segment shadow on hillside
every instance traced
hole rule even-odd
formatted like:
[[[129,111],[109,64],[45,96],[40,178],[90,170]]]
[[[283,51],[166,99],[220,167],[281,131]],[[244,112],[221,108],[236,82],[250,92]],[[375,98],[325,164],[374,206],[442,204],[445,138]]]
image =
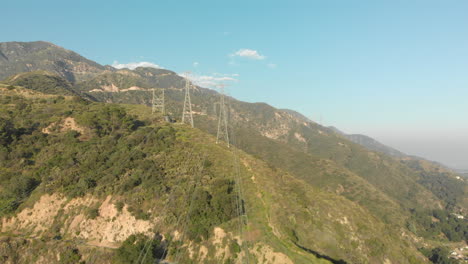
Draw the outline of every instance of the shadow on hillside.
[[[318,258],[324,259],[329,261],[333,263],[334,264],[348,264],[346,261],[342,260],[337,260],[325,255],[323,255],[315,251],[302,246],[296,243],[294,243],[296,246],[305,251],[312,254]]]

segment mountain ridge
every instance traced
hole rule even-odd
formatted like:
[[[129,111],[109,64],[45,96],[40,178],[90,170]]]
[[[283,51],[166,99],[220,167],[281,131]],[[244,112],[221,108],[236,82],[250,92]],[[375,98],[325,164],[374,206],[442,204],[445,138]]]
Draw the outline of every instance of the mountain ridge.
[[[231,136],[233,146],[266,163],[269,171],[280,171],[290,175],[292,181],[301,183],[311,190],[316,189],[324,199],[328,194],[331,200],[342,199],[351,207],[362,211],[372,219],[398,234],[402,232],[410,237],[421,235],[425,224],[414,216],[413,209],[423,210],[422,214],[428,215],[437,210],[452,210],[463,213],[466,208],[466,184],[457,180],[455,176],[438,165],[421,161],[397,159],[379,151],[375,152],[338,134],[331,128],[323,127],[297,112],[285,109],[277,109],[264,103],[246,103],[227,96]],[[129,69],[84,73],[86,79],[73,83],[72,87],[80,96],[85,95],[96,101],[113,104],[118,103],[130,111],[148,118],[151,116],[147,107],[137,105],[151,105],[151,88],[158,90],[166,89],[167,112],[176,120],[181,116],[181,108],[184,96],[185,79],[172,71],[148,68],[138,68],[134,70]],[[318,228],[308,218],[300,217],[304,212],[293,206],[290,213],[298,218],[294,220],[278,217],[284,239],[297,243],[301,247],[325,254],[335,259],[342,259],[353,262],[353,257],[362,261],[359,255],[347,256],[348,252],[333,247],[325,241],[327,236],[338,236],[333,232],[315,241],[306,235],[305,227]],[[197,86],[192,91],[192,100],[195,125],[202,132],[215,136],[218,111],[216,104],[220,95],[215,91]],[[409,246],[404,250],[412,250],[423,245],[416,240],[397,236],[390,239],[404,240]],[[295,193],[293,188],[289,191],[292,196],[296,195],[295,203],[303,204],[299,197],[308,195]],[[22,91],[22,87],[13,88],[12,92]],[[346,217],[351,217],[355,212],[348,211]],[[287,202],[282,209],[288,211]],[[351,241],[345,239],[341,243],[346,244]],[[262,185],[269,184],[267,177]],[[303,193],[307,193],[307,189],[301,189]],[[382,256],[382,248],[377,255]],[[87,119],[95,118],[90,114]],[[297,219],[303,224],[298,226]],[[412,231],[407,231],[410,225]]]
[[[63,77],[72,83],[78,82],[94,76],[106,70],[115,70],[109,66],[103,66],[91,60],[87,59],[75,52],[68,50],[49,42],[43,41],[36,41],[34,42],[4,42],[0,43],[0,52],[5,60],[0,60],[0,80],[18,73],[39,70],[46,70],[57,74]]]
[[[264,258],[259,248],[266,248],[278,259],[263,263],[329,263],[326,259],[335,261],[380,263],[386,259],[402,263],[424,259],[414,247],[403,246],[406,240],[393,233],[387,233],[388,227],[365,208],[341,196],[320,189],[244,152],[216,143],[216,138],[200,130],[185,125],[164,123],[158,115],[155,120],[148,107],[136,105],[112,105],[96,102],[78,101],[73,97],[44,96],[36,92],[35,96],[23,97],[19,96],[1,97],[8,102],[8,109],[0,109],[0,118],[6,118],[13,123],[12,132],[25,125],[26,133],[17,136],[18,140],[2,142],[9,148],[8,153],[14,154],[32,141],[34,146],[26,156],[29,162],[17,163],[15,154],[0,163],[12,173],[37,180],[32,190],[21,198],[17,213],[4,206],[14,195],[0,198],[0,213],[10,216],[1,220],[2,236],[15,229],[18,233],[42,237],[41,243],[60,243],[51,251],[62,256],[67,252],[64,245],[81,255],[80,259],[89,260],[91,245],[100,264],[105,262],[106,251],[99,248],[118,247],[132,233],[147,232],[153,217],[167,218],[163,227],[155,227],[167,237],[177,231],[175,217],[185,216],[188,201],[180,198],[172,200],[167,192],[173,189],[182,194],[190,187],[201,157],[206,156],[202,190],[209,191],[210,195],[202,199],[212,199],[211,206],[215,206],[222,197],[229,198],[229,181],[222,180],[235,172],[231,151],[237,152],[244,188],[244,200],[249,216],[248,230],[251,254],[259,259]],[[222,218],[211,224],[209,229],[200,224],[208,220],[194,213],[186,235],[195,255],[183,254],[184,263],[219,263],[214,254],[221,249],[217,243],[228,245],[241,242],[241,236],[235,243],[236,218]],[[0,86],[0,95],[25,94],[22,87],[11,90]],[[0,188],[16,186],[15,179],[0,177]],[[214,212],[231,212],[227,202],[207,209]],[[12,112],[22,102],[34,107]],[[221,241],[215,243],[216,231],[226,233]],[[207,214],[204,202],[193,207]],[[26,252],[38,243],[22,243]],[[19,258],[26,263],[32,255],[22,254]],[[74,129],[62,122],[74,119]],[[197,235],[201,230],[206,238],[199,240]],[[308,253],[296,245],[317,252]],[[171,204],[163,215],[165,202]],[[88,247],[80,246],[79,241],[89,243]],[[204,248],[213,255],[203,254]],[[121,225],[125,233],[117,232]],[[387,247],[383,247],[387,241],[393,241]],[[170,253],[167,258],[174,259],[174,254]],[[33,119],[38,125],[28,123]],[[120,219],[127,219],[128,226]],[[100,225],[102,230],[93,231]],[[139,113],[137,118],[131,112]],[[40,256],[48,256],[43,251]],[[191,166],[184,169],[186,163]]]
[[[165,70],[146,68],[139,68],[134,71],[128,70],[121,70],[113,72],[105,72],[92,78],[88,81],[78,84],[79,90],[100,101],[150,104],[150,93],[147,91],[131,91],[120,93],[114,93],[126,89],[140,80],[145,83],[141,86],[176,89],[168,91],[168,103],[172,100],[174,105],[167,107],[168,111],[176,115],[180,115],[181,94],[181,90],[185,83],[184,79],[173,72]],[[239,120],[262,120],[277,119],[271,125],[260,123],[256,124],[256,129],[262,131],[263,136],[276,140],[285,141],[302,148],[312,145],[301,135],[300,130],[294,133],[295,138],[289,139],[284,138],[287,134],[291,134],[287,128],[278,130],[275,126],[276,122],[282,122],[286,120],[282,117],[278,119],[276,115],[282,111],[271,107],[264,103],[258,104],[247,104],[243,103],[236,111],[245,111],[241,109],[251,109],[247,111],[250,111],[256,108],[254,116],[246,117],[238,116]],[[195,111],[199,113],[196,117],[201,117],[205,114],[210,115],[210,105],[216,101],[216,92],[199,87],[194,90],[192,99]],[[296,121],[285,126],[296,126],[295,122],[299,124],[305,121],[304,124],[310,121],[302,115],[296,112],[289,110],[284,112],[290,114]],[[105,91],[98,93],[92,91],[101,89],[105,85],[115,85],[116,87],[114,91]],[[119,87],[113,83],[120,80],[131,81],[119,88]],[[328,128],[319,126],[319,133],[326,135]],[[102,76],[111,76],[110,82],[103,80]],[[198,98],[197,93],[201,93],[204,99]],[[324,147],[319,147],[321,148],[316,150],[322,151]],[[133,82],[130,78],[136,78]],[[211,97],[208,101],[206,96]],[[112,78],[117,78],[113,82]],[[267,117],[264,113],[269,113]],[[122,75],[123,71],[127,74]],[[337,150],[333,146],[332,149]],[[281,111],[276,113],[274,111]],[[258,111],[260,109],[264,110]]]
[[[169,101],[172,99],[176,101],[174,107],[167,107],[168,111],[173,111],[175,115],[179,115],[179,109],[181,95],[180,91],[184,86],[185,82],[183,78],[171,71],[158,69],[144,68],[138,68],[134,71],[128,70],[118,70],[114,72],[102,72],[88,80],[75,85],[74,88],[100,101],[150,104],[150,95],[147,90],[138,91],[138,88],[147,88],[151,87],[176,89],[168,92]],[[282,111],[289,114],[296,120],[286,126],[294,126],[298,125],[302,122],[305,124],[312,124],[309,119],[294,111],[290,110],[276,110],[266,104],[243,104],[237,111],[243,111],[242,108],[252,110],[258,107],[254,116],[246,117],[238,116],[239,120],[265,120],[276,119],[272,125],[258,123],[256,129],[261,131],[262,135],[275,140],[285,141],[297,146],[302,145],[300,148],[311,146],[299,131],[295,132],[293,140],[284,138],[286,134],[290,134],[289,130],[275,128],[275,122],[282,122],[286,120],[282,117],[278,119],[276,115]],[[194,108],[202,115],[211,113],[209,104],[215,102],[216,92],[199,87],[196,87],[193,98]],[[327,133],[327,128],[319,126],[319,133]],[[45,42],[40,42],[40,46],[55,46],[55,45]],[[199,91],[206,98],[201,100],[196,95]],[[130,88],[136,88],[132,91],[126,91],[122,93],[114,93]],[[109,87],[115,90],[105,91],[101,89]],[[207,105],[205,101],[207,96],[211,97]],[[102,92],[94,92],[99,90],[100,88]],[[266,117],[265,113],[270,113]]]

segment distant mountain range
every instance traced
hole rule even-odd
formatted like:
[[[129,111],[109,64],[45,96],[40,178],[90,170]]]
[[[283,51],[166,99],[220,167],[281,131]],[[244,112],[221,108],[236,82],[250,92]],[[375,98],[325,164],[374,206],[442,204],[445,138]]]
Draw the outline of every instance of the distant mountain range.
[[[468,179],[468,170],[456,170],[457,173],[464,177]]]
[[[367,148],[370,150],[384,153],[391,156],[398,157],[402,157],[407,156],[407,155],[393,148],[383,144],[372,138],[368,136],[359,134],[346,134],[338,129],[332,126],[331,125],[330,129],[350,140]]]
[[[328,128],[351,141],[360,145],[372,151],[380,152],[393,157],[403,159],[412,159],[430,162],[431,163],[436,164],[446,170],[451,170],[459,174],[468,174],[468,170],[460,170],[452,168],[441,163],[436,161],[431,161],[419,156],[409,155],[402,152],[384,144],[368,136],[360,134],[347,134],[332,126],[328,127]]]
[[[249,197],[244,203],[252,210],[251,220],[254,224],[248,227],[251,243],[262,243],[296,261],[282,263],[430,263],[418,249],[425,247],[433,248],[445,243],[451,245],[448,240],[459,241],[465,227],[461,224],[457,230],[433,222],[435,212],[466,214],[468,209],[467,184],[452,171],[436,163],[408,156],[369,137],[362,135],[347,135],[333,127],[324,127],[295,111],[275,108],[265,103],[247,103],[228,97],[227,102],[231,143],[241,153],[238,171],[250,176],[245,178]],[[25,142],[0,134],[10,154],[5,157],[0,155],[0,161],[13,157],[21,160],[9,163],[8,171],[20,175],[43,175],[52,175],[50,186],[76,186],[52,189],[56,191],[70,192],[75,187],[104,204],[107,195],[126,197],[137,215],[155,214],[155,210],[149,210],[154,195],[138,196],[139,186],[164,184],[144,173],[153,167],[155,174],[178,178],[177,164],[182,164],[185,151],[199,153],[209,148],[208,161],[202,165],[210,171],[203,178],[206,183],[206,200],[219,193],[213,192],[216,188],[232,188],[216,182],[218,176],[237,171],[227,160],[227,150],[212,142],[217,131],[220,95],[216,91],[196,86],[191,91],[195,129],[175,124],[165,124],[159,114],[151,115],[150,108],[153,88],[159,94],[164,87],[167,113],[180,122],[186,80],[172,71],[152,68],[120,69],[100,65],[73,52],[46,42],[9,42],[0,44],[0,91],[5,95],[0,117],[13,124],[0,126],[6,134],[15,132],[25,137]],[[128,155],[129,148],[139,140],[151,143],[137,156],[143,161],[136,170],[118,162]],[[186,241],[180,245],[196,245],[197,252],[204,252],[202,246],[207,247],[206,263],[216,263],[216,252],[211,251],[220,235],[211,230],[210,239],[202,242]],[[131,127],[132,118],[138,118],[143,129],[159,126],[154,138],[147,140],[140,134],[144,130],[126,130],[121,127]],[[83,168],[81,160],[85,157],[96,162],[102,176],[86,170],[86,180],[77,170]],[[75,134],[59,134],[74,125],[93,142],[74,140]],[[64,218],[63,222],[54,223],[54,232],[67,232],[69,222]],[[107,147],[105,154],[119,166],[109,167],[108,158],[102,158],[97,152]],[[228,233],[235,232],[230,223],[221,221],[219,216],[216,224],[222,224]],[[166,150],[155,156],[151,151],[152,145]],[[23,203],[34,204],[36,196],[25,196]],[[11,202],[11,197],[0,198],[0,213],[3,203]],[[78,148],[70,152],[66,149],[70,141]],[[45,142],[31,147],[35,137]],[[199,209],[214,218],[204,210],[212,210],[203,204]],[[214,223],[201,214],[201,222]],[[170,190],[174,185],[167,185],[158,189]],[[55,149],[47,149],[48,143],[57,145]],[[166,140],[174,143],[178,148],[165,144]],[[86,165],[93,169],[96,165],[87,161]],[[11,216],[20,213],[9,208]],[[98,144],[100,148],[90,148],[90,144]],[[70,156],[63,160],[61,151]],[[127,131],[114,135],[114,130]],[[218,203],[213,197],[212,205]],[[12,178],[5,176],[1,180]]]

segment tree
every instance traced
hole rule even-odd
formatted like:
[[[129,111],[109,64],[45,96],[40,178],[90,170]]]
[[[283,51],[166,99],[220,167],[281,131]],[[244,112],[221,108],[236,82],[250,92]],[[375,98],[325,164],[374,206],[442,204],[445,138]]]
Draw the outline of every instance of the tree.
[[[11,143],[16,132],[16,131],[12,122],[10,121],[12,120],[5,119],[0,117],[0,145],[6,146]]]
[[[429,260],[433,263],[436,264],[453,264],[456,262],[453,260],[448,258],[449,252],[446,248],[442,248],[438,247],[433,249],[432,250],[428,255]]]
[[[65,251],[64,252],[60,254],[60,263],[63,264],[74,264],[83,263],[85,262],[80,262],[81,258],[81,254],[80,254],[78,249],[77,248],[73,248],[67,247]]]
[[[162,235],[157,234],[152,238],[148,237],[143,234],[133,234],[128,237],[117,250],[115,257],[114,256],[115,263],[124,264],[128,264],[139,263],[150,264],[154,263],[159,260],[164,259],[167,251],[165,249],[165,244],[162,240]]]

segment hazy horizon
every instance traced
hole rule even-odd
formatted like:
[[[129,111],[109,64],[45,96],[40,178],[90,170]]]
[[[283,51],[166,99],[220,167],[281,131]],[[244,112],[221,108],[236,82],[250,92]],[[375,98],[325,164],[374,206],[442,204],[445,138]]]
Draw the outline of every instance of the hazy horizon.
[[[449,140],[442,138],[434,140],[433,138],[415,137],[401,137],[389,135],[377,136],[368,135],[386,145],[394,148],[406,154],[420,157],[431,161],[435,161],[456,170],[468,170],[468,164],[466,158],[468,146],[468,141],[463,141],[459,142],[455,140]]]

